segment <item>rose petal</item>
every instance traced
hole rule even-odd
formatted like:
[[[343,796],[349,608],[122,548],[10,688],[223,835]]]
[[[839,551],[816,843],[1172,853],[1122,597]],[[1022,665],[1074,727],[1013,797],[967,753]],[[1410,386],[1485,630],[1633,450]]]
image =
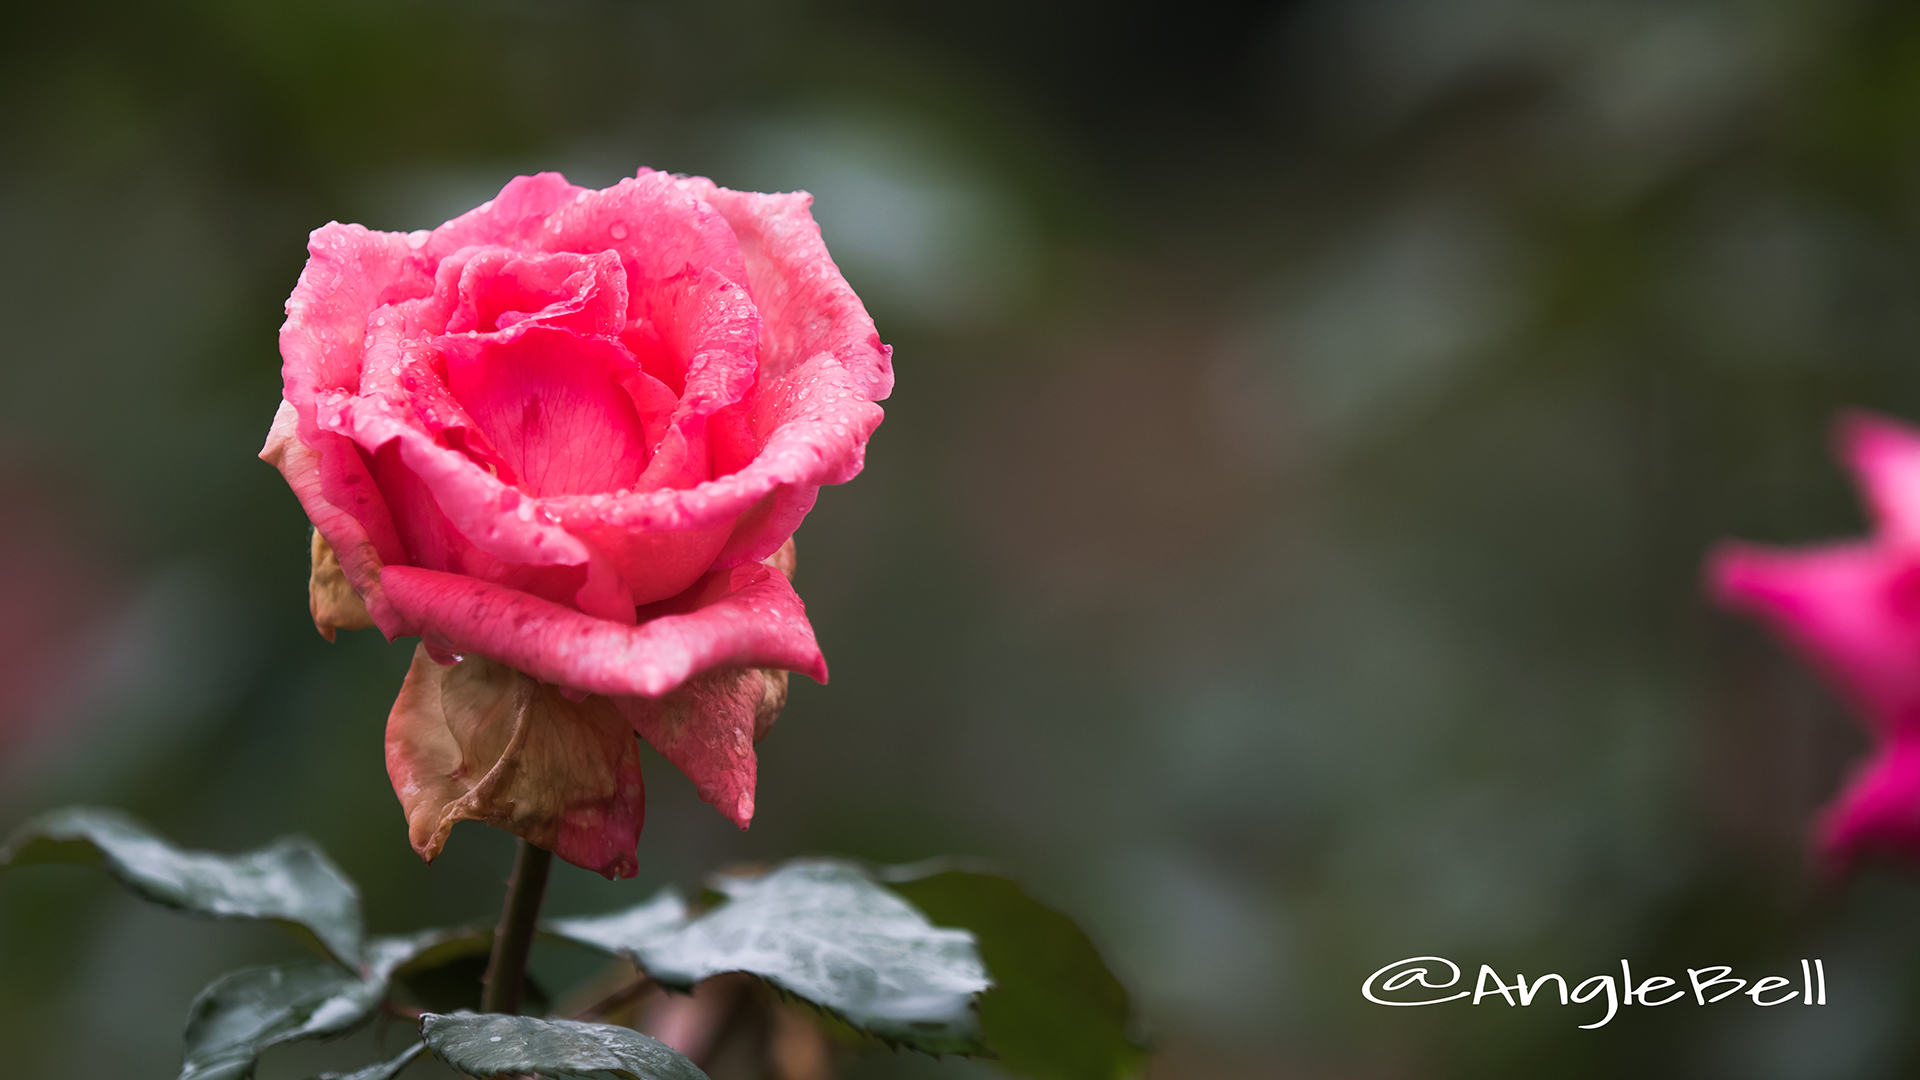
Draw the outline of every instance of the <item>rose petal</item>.
[[[428,862],[439,855],[454,824],[463,820],[477,820],[516,834],[574,864],[617,879],[637,873],[635,853],[643,819],[644,799],[637,746],[630,727],[610,701],[597,696],[577,702],[509,667],[475,656],[446,667],[432,661],[424,644],[419,646],[388,722],[386,752],[389,774],[406,816],[412,846]]]
[[[459,533],[479,549],[507,563],[525,566],[579,566],[589,560],[588,548],[515,487],[502,481],[462,452],[441,444],[407,417],[404,406],[380,397],[322,399],[318,409],[329,425],[338,417],[338,427],[369,453],[379,454],[390,443],[397,444],[398,460],[427,487],[436,506]],[[415,562],[440,558],[431,552],[415,551],[408,547]]]
[[[372,311],[399,300],[430,295],[433,290],[432,264],[420,258],[401,234],[378,232],[356,225],[329,224],[310,234],[308,261],[286,305],[287,318],[280,331],[285,397],[300,412],[302,441],[311,446],[320,432],[312,406],[319,395],[331,392],[357,393],[364,357],[363,344]]]
[[[497,195],[473,210],[448,221],[425,236],[418,234],[422,255],[436,265],[462,249],[476,245],[507,246],[532,251],[543,237],[549,218],[556,210],[575,201],[586,190],[571,184],[559,173],[548,172],[512,178]]]
[[[787,539],[812,505],[820,485],[850,480],[863,466],[865,444],[884,417],[880,407],[862,397],[852,377],[830,354],[822,354],[761,390],[750,415],[756,440],[765,440],[757,457],[740,471],[682,490],[665,489],[622,498],[598,499],[574,496],[541,500],[542,508],[562,521],[572,532],[583,533],[599,525],[627,531],[662,532],[730,528],[784,486],[788,488],[751,519],[745,531],[737,530],[715,563],[722,566],[758,561]]]
[[[335,554],[344,576],[364,602],[369,615],[389,639],[419,632],[388,605],[378,576],[386,561],[365,522],[370,519],[381,523],[388,538],[385,545],[398,554],[402,547],[369,476],[364,482],[358,515],[343,510],[323,495],[322,457],[299,440],[297,431],[298,417],[293,405],[283,400],[259,456],[281,472],[317,531]],[[347,456],[363,477],[366,469],[349,448]]]
[[[771,381],[826,351],[851,373],[861,394],[869,400],[885,400],[892,388],[891,349],[880,341],[871,318],[832,260],[809,210],[813,197],[805,192],[771,194],[731,191],[698,176],[678,179],[679,186],[716,209],[725,219],[740,243],[746,277],[733,277],[747,286],[765,322],[761,367],[762,381]],[[641,177],[664,175],[642,169]]]
[[[487,248],[475,253],[462,268],[458,286],[459,301],[443,327],[447,333],[493,332],[530,319],[583,334],[618,335],[624,327],[628,302],[625,274],[617,253],[609,251],[590,256],[576,253],[523,253],[504,248]]]
[[[405,617],[435,629],[455,651],[487,656],[548,682],[600,694],[658,696],[669,692],[699,672],[721,667],[764,667],[798,671],[824,683],[828,674],[801,602],[785,578],[767,566],[754,564],[711,573],[681,598],[676,612],[651,617],[634,627],[598,619],[519,591],[455,575],[409,567],[387,566],[381,576],[387,598]]]
[[[531,566],[501,559],[473,544],[441,511],[430,488],[405,465],[397,444],[391,443],[372,456],[372,470],[384,499],[397,509],[396,525],[406,544],[409,557],[404,563],[485,580],[564,604],[575,603],[580,591],[589,585],[594,564],[590,553],[586,566],[555,565]],[[633,605],[629,596],[623,606],[592,614],[631,622]],[[608,585],[618,580],[607,567]]]
[[[1822,813],[1818,829],[1818,845],[1831,870],[1844,871],[1868,848],[1887,848],[1920,857],[1920,740],[1900,737],[1882,748],[1850,781],[1841,796]]]
[[[374,625],[365,604],[349,583],[333,550],[322,534],[316,529],[311,536],[310,611],[317,628],[323,637],[330,642],[335,640],[337,629],[365,629]]]
[[[1881,544],[1837,544],[1801,552],[1781,551],[1743,544],[1725,544],[1710,557],[1709,576],[1721,604],[1761,616],[1798,647],[1829,677],[1829,681],[1872,723],[1884,730],[1920,732],[1920,563]]]
[[[1920,543],[1920,433],[1900,422],[1858,411],[1845,417],[1840,428],[1841,456],[1848,462],[1873,512],[1881,538],[1905,544]]]
[[[753,745],[770,727],[787,700],[788,673],[780,670],[726,668],[702,673],[672,692],[658,698],[618,697],[612,699],[637,732],[695,783],[700,797],[745,830],[753,817],[757,764]]]
[[[727,221],[713,208],[679,187],[669,175],[654,174],[623,180],[607,190],[587,190],[552,211],[535,241],[541,250],[595,253],[609,249],[619,252],[628,274],[630,294],[637,300],[646,290],[639,279],[665,280],[690,269],[697,273],[710,268],[734,283],[745,281],[739,243]]]
[[[639,377],[636,362],[623,346],[605,337],[583,337],[569,330],[527,321],[499,334],[449,334],[436,340],[446,359],[448,387],[514,470],[526,492],[536,496],[604,492],[631,487],[644,470],[650,453],[641,419],[623,381]]]

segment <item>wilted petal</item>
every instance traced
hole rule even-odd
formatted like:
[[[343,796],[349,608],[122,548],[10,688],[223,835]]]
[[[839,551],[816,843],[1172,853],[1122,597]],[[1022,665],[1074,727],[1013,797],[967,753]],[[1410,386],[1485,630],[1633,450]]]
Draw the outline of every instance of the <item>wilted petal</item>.
[[[311,536],[310,610],[318,631],[330,642],[335,639],[337,629],[365,629],[374,625],[364,602],[348,581],[332,548],[323,535],[316,529]]]
[[[568,861],[613,878],[634,876],[644,803],[637,744],[630,726],[610,701],[596,696],[577,702],[511,668],[476,656],[445,667],[432,661],[424,644],[419,646],[388,723],[386,753],[389,775],[407,818],[412,847],[429,862],[439,854],[453,825],[462,820],[481,821],[520,836]]]
[[[777,669],[722,669],[701,674],[667,695],[658,698],[620,697],[613,700],[641,736],[696,784],[700,796],[744,830],[753,817],[757,764],[753,745],[771,726],[786,702],[789,673]]]

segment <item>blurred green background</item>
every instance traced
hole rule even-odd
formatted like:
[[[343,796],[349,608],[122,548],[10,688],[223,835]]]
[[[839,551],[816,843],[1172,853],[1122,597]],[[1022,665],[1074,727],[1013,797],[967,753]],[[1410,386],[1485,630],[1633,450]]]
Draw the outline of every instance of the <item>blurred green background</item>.
[[[468,824],[432,869],[414,858],[382,765],[381,730],[412,646],[357,632],[327,646],[305,616],[306,521],[277,474],[254,459],[279,395],[275,333],[311,229],[331,219],[401,230],[433,225],[537,169],[601,187],[645,164],[751,190],[810,189],[829,245],[895,349],[899,386],[858,481],[826,492],[801,533],[799,584],[834,672],[829,688],[803,682],[765,743],[757,822],[738,834],[656,757],[637,882],[560,868],[549,911],[596,911],[728,863],[823,851],[893,862],[952,852],[992,857],[1090,928],[1158,1042],[1153,1077],[1896,1077],[1920,1072],[1920,887],[1898,866],[1822,884],[1806,859],[1807,826],[1865,745],[1833,698],[1760,633],[1709,610],[1698,587],[1701,555],[1718,536],[1799,542],[1861,531],[1860,512],[1826,445],[1835,411],[1851,404],[1920,419],[1920,9],[1862,0],[1306,0],[1292,3],[730,0],[694,6],[590,0],[196,0],[166,5],[82,0],[9,9],[0,55],[0,827],[73,800],[125,806],[187,845],[233,850],[306,831],[362,883],[376,931],[491,917],[511,852],[505,837]],[[153,913],[83,870],[37,869],[0,877],[0,1044],[10,1076],[172,1076],[187,1003],[219,971],[289,955],[274,932]],[[1360,980],[1389,960],[1437,952],[1467,965],[1573,976],[1729,963],[1749,977],[1825,958],[1832,1006],[1631,1009],[1597,1032],[1576,1007],[1383,1009],[1360,1000]],[[874,1054],[854,1066],[864,1076],[992,1076],[988,1067]],[[269,1056],[261,1076],[285,1080],[367,1059],[338,1047]]]

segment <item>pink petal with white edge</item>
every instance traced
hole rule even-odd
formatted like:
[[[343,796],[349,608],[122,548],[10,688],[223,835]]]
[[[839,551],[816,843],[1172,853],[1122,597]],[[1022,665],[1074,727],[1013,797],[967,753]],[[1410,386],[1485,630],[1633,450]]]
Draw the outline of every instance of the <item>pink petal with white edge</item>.
[[[1761,616],[1797,646],[1869,721],[1886,732],[1920,732],[1920,561],[1888,545],[1865,543],[1831,545],[1802,552],[1776,550],[1738,543],[1722,545],[1709,559],[1709,574],[1717,599],[1725,606]]]
[[[599,694],[655,697],[669,692],[700,672],[723,667],[763,667],[798,671],[824,683],[828,674],[802,603],[780,572],[759,563],[711,573],[684,596],[662,604],[684,612],[647,618],[636,626],[619,625],[524,593],[460,576],[410,567],[387,566],[381,576],[388,601],[416,625],[433,627],[452,651],[486,656],[551,683]]]
[[[1841,455],[1851,468],[1873,512],[1880,538],[1905,545],[1920,545],[1920,432],[1905,424],[1869,413],[1853,412],[1843,418],[1840,433]]]
[[[1902,737],[1883,747],[1849,783],[1840,798],[1822,813],[1818,829],[1818,846],[1830,870],[1837,872],[1846,870],[1868,849],[1889,849],[1920,858],[1920,739]]]

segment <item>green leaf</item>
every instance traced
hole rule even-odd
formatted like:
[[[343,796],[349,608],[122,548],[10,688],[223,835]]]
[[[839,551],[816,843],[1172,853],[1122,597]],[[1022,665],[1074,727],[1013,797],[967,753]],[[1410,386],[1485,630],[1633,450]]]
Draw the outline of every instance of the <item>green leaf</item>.
[[[423,1018],[422,1035],[437,1056],[457,1070],[476,1077],[496,1077],[530,1073],[551,1077],[581,1077],[626,1080],[708,1080],[695,1064],[661,1042],[623,1027],[567,1021],[547,1021],[501,1014],[429,1014]]]
[[[616,955],[635,957],[643,950],[653,947],[684,928],[688,920],[688,907],[676,888],[667,885],[650,899],[629,909],[602,916],[548,920],[541,927],[547,934]]]
[[[191,1008],[185,1036],[186,1054],[180,1080],[230,1080],[251,1075],[260,1053],[282,1043],[341,1034],[367,1020],[381,1007],[395,973],[422,958],[453,948],[467,948],[476,931],[467,928],[374,938],[366,944],[364,975],[355,975],[330,964],[317,962],[243,969],[221,977],[200,994]],[[393,1075],[362,1070],[369,1078]],[[388,1062],[396,1073],[406,1062]]]
[[[316,1080],[391,1080],[409,1065],[427,1048],[424,1042],[414,1044],[394,1058],[348,1073],[323,1073]]]
[[[1104,965],[1090,940],[1069,917],[1037,902],[1006,877],[967,870],[909,867],[882,874],[890,886],[940,925],[972,930],[995,984],[978,1006],[986,1041],[1006,1071],[1038,1080],[1117,1080],[1137,1074],[1145,1063],[1145,1051],[1132,1036],[1132,1020],[1127,991]]]
[[[268,1047],[297,1040],[341,1034],[360,1024],[378,1008],[385,992],[385,979],[363,980],[330,964],[311,960],[297,964],[243,969],[221,977],[202,992],[192,1005],[185,1034],[186,1054],[179,1080],[238,1080],[252,1075],[258,1055]]]
[[[310,839],[285,837],[262,849],[235,856],[179,850],[127,816],[112,810],[79,807],[53,811],[31,820],[0,845],[0,868],[47,863],[61,863],[102,867],[131,891],[150,901],[187,912],[219,918],[268,920],[284,925],[307,943],[352,969],[359,967],[363,925],[358,890]]]
[[[854,866],[828,861],[800,859],[755,879],[719,879],[715,884],[728,901],[675,932],[633,949],[638,964],[661,983],[684,988],[719,973],[740,971],[755,974],[787,992],[833,1012],[853,1026],[884,1039],[930,1053],[981,1053],[983,1049],[972,999],[990,984],[969,932],[935,927],[917,910]]]

